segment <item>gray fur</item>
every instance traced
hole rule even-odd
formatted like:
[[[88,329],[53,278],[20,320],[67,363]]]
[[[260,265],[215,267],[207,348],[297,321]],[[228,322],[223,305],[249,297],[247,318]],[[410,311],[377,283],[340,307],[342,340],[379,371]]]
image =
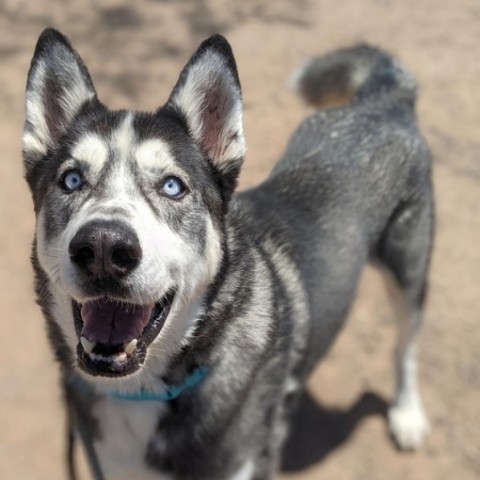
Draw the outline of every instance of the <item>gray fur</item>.
[[[97,207],[114,196],[107,188],[119,176],[116,162],[128,166],[128,196],[152,211],[158,224],[166,225],[191,247],[200,265],[208,256],[219,261],[204,290],[198,283],[198,314],[178,345],[172,341],[162,363],[139,365],[138,383],[178,385],[198,365],[209,367],[207,379],[166,405],[141,408],[111,398],[108,391],[128,384],[128,375],[119,383],[104,383],[83,373],[91,391],[91,413],[85,413],[85,389],[75,402],[75,386],[80,375],[65,322],[55,309],[57,279],[52,277],[36,246],[32,249],[39,302],[49,325],[52,344],[61,363],[71,405],[79,404],[92,426],[91,434],[106,478],[151,478],[185,480],[263,480],[273,478],[279,466],[279,452],[287,431],[288,417],[306,377],[328,350],[348,314],[362,268],[369,259],[382,263],[392,274],[411,315],[423,308],[433,231],[433,207],[429,151],[416,126],[413,108],[416,83],[388,54],[366,46],[341,51],[311,62],[298,77],[298,86],[307,101],[322,102],[335,87],[353,97],[352,104],[314,114],[299,126],[271,175],[258,187],[232,196],[243,155],[239,84],[234,60],[227,42],[218,35],[204,42],[185,69],[167,105],[153,114],[110,112],[94,98],[87,101],[62,138],[51,139],[48,153],[30,152],[28,147],[37,146],[27,138],[25,155],[27,175],[37,211],[44,217],[36,231],[46,249],[89,201],[97,204],[92,213],[127,222],[134,222],[121,206]],[[114,136],[127,117],[132,152],[147,139],[160,139],[168,145],[175,168],[182,172],[190,190],[184,201],[166,202],[151,188],[151,178],[163,175],[163,169],[145,170],[116,156]],[[67,197],[57,189],[57,173],[85,132],[95,132],[109,147],[109,161],[91,181],[95,186]],[[114,424],[121,429],[140,414],[151,429],[144,449],[131,459],[111,449]],[[70,45],[59,33],[49,31],[40,39],[28,84],[34,81],[36,67],[48,43]],[[134,278],[122,281],[121,300],[141,296]],[[404,415],[402,399],[409,397],[402,382],[407,374],[400,367],[399,394],[395,404]],[[400,348],[400,365],[422,318],[417,313],[414,328]],[[213,133],[194,123],[201,117],[213,122]],[[194,91],[203,97],[192,106],[182,103]],[[125,428],[123,440],[135,452],[134,438]],[[218,103],[206,115],[204,97]],[[404,417],[397,415],[394,429],[404,429]],[[223,79],[205,83],[206,73]],[[414,424],[415,441],[423,435]],[[101,294],[118,297],[119,293],[107,290]],[[77,71],[89,76],[81,62]]]

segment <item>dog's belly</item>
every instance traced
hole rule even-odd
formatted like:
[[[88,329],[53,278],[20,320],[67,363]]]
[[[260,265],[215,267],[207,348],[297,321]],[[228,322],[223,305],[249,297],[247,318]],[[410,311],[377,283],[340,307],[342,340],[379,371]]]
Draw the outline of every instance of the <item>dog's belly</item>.
[[[100,437],[95,443],[95,447],[98,454],[101,467],[107,479],[126,480],[171,480],[170,476],[161,473],[150,468],[145,461],[148,445],[157,427],[158,420],[165,408],[164,404],[149,402],[132,402],[112,399],[102,401],[95,405],[94,412],[96,418],[99,423]]]

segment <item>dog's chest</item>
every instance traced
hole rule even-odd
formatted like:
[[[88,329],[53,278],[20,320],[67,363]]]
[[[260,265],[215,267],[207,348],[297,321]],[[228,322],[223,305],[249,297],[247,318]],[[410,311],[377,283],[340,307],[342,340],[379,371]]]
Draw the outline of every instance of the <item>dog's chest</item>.
[[[94,413],[99,424],[100,438],[94,442],[101,466],[106,478],[120,480],[171,480],[170,476],[161,473],[150,468],[145,461],[149,443],[154,435],[160,418],[167,408],[164,404],[151,402],[132,402],[112,399],[99,402],[95,407]]]

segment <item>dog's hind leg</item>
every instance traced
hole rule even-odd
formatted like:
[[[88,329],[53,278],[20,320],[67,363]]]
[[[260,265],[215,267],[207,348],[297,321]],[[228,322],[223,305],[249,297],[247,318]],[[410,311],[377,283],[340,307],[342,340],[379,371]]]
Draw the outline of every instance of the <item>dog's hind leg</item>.
[[[417,373],[415,340],[421,326],[427,286],[427,280],[432,242],[433,226],[433,207],[430,197],[420,205],[402,206],[393,217],[382,238],[379,248],[379,258],[391,274],[388,284],[398,310],[399,330],[395,354],[396,380],[396,390],[394,399],[388,414],[390,432],[401,449],[408,450],[416,449],[422,444],[429,429],[417,384]]]

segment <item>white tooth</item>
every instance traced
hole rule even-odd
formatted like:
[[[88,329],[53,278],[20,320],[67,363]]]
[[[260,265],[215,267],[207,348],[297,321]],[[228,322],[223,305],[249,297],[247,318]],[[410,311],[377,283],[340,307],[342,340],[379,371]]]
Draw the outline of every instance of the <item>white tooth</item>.
[[[137,345],[138,340],[136,339],[134,339],[129,342],[130,343],[125,344],[124,349],[125,352],[130,355],[133,354],[134,351]]]
[[[118,362],[124,362],[127,358],[127,354],[124,352],[119,352],[119,353],[114,355],[113,357],[113,361]]]
[[[82,336],[80,340],[82,345],[84,349],[88,354],[92,353],[96,343],[93,343],[89,341],[86,337]]]

